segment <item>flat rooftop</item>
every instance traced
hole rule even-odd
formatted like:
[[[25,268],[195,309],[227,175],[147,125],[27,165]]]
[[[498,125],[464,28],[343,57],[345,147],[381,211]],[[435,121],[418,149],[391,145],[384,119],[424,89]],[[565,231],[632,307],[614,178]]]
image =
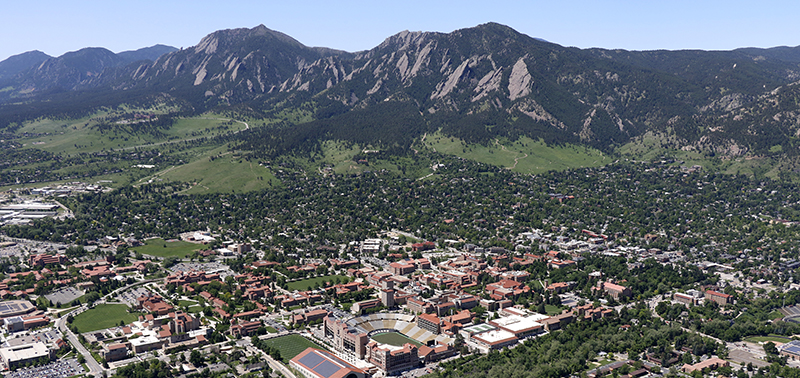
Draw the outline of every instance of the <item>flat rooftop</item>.
[[[513,316],[504,317],[496,319],[491,321],[491,323],[497,326],[516,333],[543,327],[543,324],[540,323],[531,318],[527,317],[523,317],[516,315],[511,315]]]
[[[11,347],[0,348],[0,353],[5,361],[11,362],[16,361],[21,361],[49,356],[49,352],[47,346],[41,342],[37,342],[32,344],[28,344]]]
[[[463,331],[465,331],[471,334],[476,334],[496,329],[496,327],[487,323],[483,323],[481,324],[475,325],[468,327],[463,328]]]
[[[503,330],[498,329],[478,334],[471,336],[475,339],[483,342],[490,345],[494,345],[502,343],[515,341],[519,339],[511,333]]]

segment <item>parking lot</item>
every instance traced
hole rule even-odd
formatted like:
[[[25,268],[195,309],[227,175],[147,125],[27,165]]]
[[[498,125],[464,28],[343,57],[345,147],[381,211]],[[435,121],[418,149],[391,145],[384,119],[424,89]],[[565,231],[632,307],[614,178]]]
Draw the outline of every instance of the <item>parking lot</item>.
[[[117,299],[121,302],[129,303],[131,307],[135,308],[138,304],[137,299],[142,296],[149,296],[153,294],[147,288],[143,287],[137,287],[129,291],[126,291],[122,293],[117,295]]]
[[[60,303],[63,305],[67,305],[76,299],[85,294],[84,292],[74,287],[66,287],[44,296],[54,304]]]
[[[86,372],[80,364],[74,358],[69,360],[59,361],[35,367],[24,369],[20,369],[14,372],[6,373],[5,377],[10,378],[36,378],[40,377],[55,378],[64,378],[85,373]]]
[[[221,279],[225,279],[228,275],[233,275],[233,273],[228,266],[217,262],[202,263],[190,262],[181,262],[171,267],[169,271],[173,273],[179,271],[188,272],[193,270],[203,272],[216,272],[220,274]]]

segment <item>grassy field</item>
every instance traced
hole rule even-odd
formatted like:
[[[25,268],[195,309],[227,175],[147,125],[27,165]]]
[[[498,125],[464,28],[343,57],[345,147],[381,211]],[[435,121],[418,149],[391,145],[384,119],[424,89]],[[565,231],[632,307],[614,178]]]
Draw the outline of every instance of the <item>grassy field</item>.
[[[200,155],[193,158],[191,162],[180,166],[168,167],[148,178],[142,179],[140,183],[156,179],[194,183],[193,187],[185,193],[190,194],[244,192],[264,189],[279,185],[279,180],[274,177],[270,170],[254,162],[245,160],[227,151],[227,147],[221,147],[214,150],[204,152]]]
[[[99,305],[78,315],[74,318],[73,323],[81,333],[103,329],[119,325],[121,319],[126,325],[138,319],[137,315],[133,314],[127,312],[129,306],[123,305],[99,304]]]
[[[174,241],[168,242],[159,238],[149,239],[144,241],[145,245],[143,246],[133,248],[133,252],[139,252],[143,254],[159,257],[179,257],[183,258],[189,256],[193,251],[203,249],[204,245],[191,243],[180,241]]]
[[[611,163],[611,160],[600,151],[576,146],[548,146],[542,142],[525,137],[520,138],[515,142],[496,140],[485,146],[477,144],[468,144],[458,138],[448,137],[435,133],[426,137],[424,142],[425,146],[441,153],[452,155],[501,167],[520,173],[539,173],[554,170],[563,170],[573,168],[591,167],[600,166]]]
[[[156,136],[145,134],[139,134],[133,135],[125,131],[100,133],[94,126],[98,124],[97,118],[107,116],[108,112],[99,112],[89,117],[71,120],[55,120],[45,119],[25,124],[18,133],[26,132],[34,135],[20,140],[24,145],[56,153],[75,154],[79,152],[95,152],[107,149],[131,148],[135,146],[144,146],[167,140],[178,140],[194,138],[202,136],[208,137],[239,130],[244,129],[244,125],[237,122],[231,123],[228,119],[211,116],[181,119],[177,119],[171,128],[163,131],[164,136]]]
[[[402,346],[407,343],[411,343],[417,346],[423,345],[417,341],[410,338],[398,332],[389,332],[375,335],[371,337],[373,339],[381,343],[397,346]]]
[[[287,362],[309,347],[312,347],[320,349],[326,349],[299,335],[291,334],[292,335],[283,336],[266,340],[265,341],[267,345],[277,348],[280,351],[282,359]]]
[[[777,343],[786,343],[791,341],[791,339],[777,336],[755,336],[751,337],[745,338],[745,341],[756,343],[776,342]]]
[[[547,313],[547,315],[550,315],[551,316],[560,314],[562,311],[559,307],[551,305],[545,305],[545,309]]]
[[[234,189],[242,191],[262,189],[278,183],[269,170],[231,156],[212,161],[209,157],[223,155],[228,151],[225,147],[202,145],[176,148],[172,145],[200,138],[207,138],[242,130],[246,128],[245,122],[231,120],[223,116],[212,114],[189,118],[176,118],[174,124],[168,129],[159,130],[159,136],[142,132],[132,133],[129,125],[121,124],[101,133],[97,126],[102,117],[115,116],[119,111],[105,110],[84,118],[68,120],[57,120],[43,119],[23,124],[18,133],[28,133],[17,140],[26,148],[36,149],[67,156],[113,150],[114,153],[156,150],[161,154],[172,155],[172,164],[157,165],[154,169],[134,168],[135,165],[148,163],[135,158],[105,161],[96,159],[85,164],[68,165],[53,171],[53,176],[72,177],[66,180],[34,183],[35,187],[58,184],[67,181],[74,181],[74,177],[89,177],[86,181],[106,180],[112,182],[105,184],[114,187],[164,180],[175,180],[195,183],[191,193],[230,192]],[[162,106],[149,109],[123,109],[130,112],[163,114],[171,109]],[[28,164],[19,168],[31,170],[49,168],[49,161]],[[96,175],[103,172],[115,172],[102,175]],[[22,184],[13,187],[32,185]]]
[[[286,283],[289,290],[306,290],[310,287],[313,287],[318,282],[321,286],[325,282],[332,282],[338,276],[342,281],[346,278],[345,276],[332,275],[326,276],[311,278],[303,280]]]

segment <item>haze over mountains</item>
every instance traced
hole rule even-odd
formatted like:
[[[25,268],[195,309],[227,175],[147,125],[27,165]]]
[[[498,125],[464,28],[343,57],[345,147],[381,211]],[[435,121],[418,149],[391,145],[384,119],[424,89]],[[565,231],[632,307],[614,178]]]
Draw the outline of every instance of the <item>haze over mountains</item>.
[[[447,33],[401,31],[372,49],[355,53],[305,46],[288,35],[265,28],[222,30],[209,34],[194,47],[178,50],[164,45],[116,55],[102,48],[90,48],[52,58],[38,52],[23,53],[0,63],[0,126],[7,127],[33,117],[83,114],[100,107],[131,103],[143,104],[166,101],[177,104],[185,115],[212,110],[231,110],[250,117],[283,121],[283,130],[258,137],[280,139],[265,148],[284,150],[327,139],[342,139],[387,147],[408,148],[412,141],[437,130],[473,143],[485,143],[498,137],[514,138],[524,135],[556,144],[579,144],[610,151],[645,135],[656,135],[671,148],[731,156],[777,154],[795,157],[800,129],[799,89],[796,84],[800,78],[800,47],[744,48],[731,51],[635,51],[568,48],[521,34],[506,26],[491,23]]]

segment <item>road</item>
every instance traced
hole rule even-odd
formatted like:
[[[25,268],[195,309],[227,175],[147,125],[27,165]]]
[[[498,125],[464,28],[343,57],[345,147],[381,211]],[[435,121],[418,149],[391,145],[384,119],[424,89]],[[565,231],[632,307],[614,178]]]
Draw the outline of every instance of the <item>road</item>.
[[[76,349],[80,353],[84,356],[86,365],[89,367],[89,375],[95,375],[105,371],[105,370],[94,358],[90,352],[81,344],[78,338],[66,325],[66,320],[68,316],[77,314],[86,310],[85,305],[73,310],[56,320],[56,327],[65,335],[67,339]],[[158,279],[150,280],[137,282],[118,289],[104,296],[98,303],[103,301],[119,292],[126,290],[132,287],[144,284],[150,282],[157,281]]]
[[[96,361],[92,355],[79,341],[77,337],[66,325],[66,316],[57,319],[56,324],[57,328],[66,336],[68,340],[85,359],[85,363],[89,368],[89,375],[96,375],[104,371],[104,368]],[[79,312],[80,308],[70,312],[68,315]]]

